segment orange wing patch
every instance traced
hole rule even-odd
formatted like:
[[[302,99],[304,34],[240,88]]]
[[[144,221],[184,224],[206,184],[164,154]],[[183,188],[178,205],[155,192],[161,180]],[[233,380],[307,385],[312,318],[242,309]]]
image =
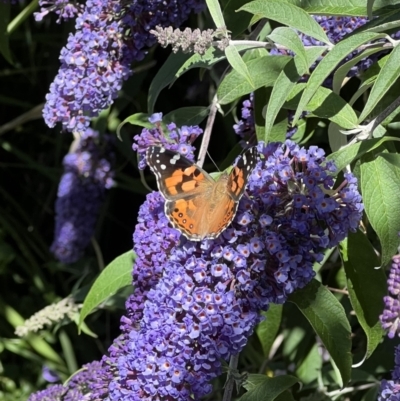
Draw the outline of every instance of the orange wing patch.
[[[184,236],[193,241],[216,238],[229,226],[236,214],[239,200],[243,195],[249,177],[257,161],[257,153],[256,148],[249,148],[228,175],[224,173],[216,183],[205,171],[183,156],[176,152],[160,147],[153,146],[146,151],[146,160],[156,177],[158,186],[161,193],[166,200],[165,205],[165,213],[174,228],[178,229]]]

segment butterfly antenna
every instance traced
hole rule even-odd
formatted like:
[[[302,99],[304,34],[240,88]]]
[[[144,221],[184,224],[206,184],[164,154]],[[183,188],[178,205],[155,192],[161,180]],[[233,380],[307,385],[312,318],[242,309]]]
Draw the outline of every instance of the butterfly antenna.
[[[221,172],[219,168],[213,159],[207,149],[207,154],[210,159],[218,171],[219,172]]]

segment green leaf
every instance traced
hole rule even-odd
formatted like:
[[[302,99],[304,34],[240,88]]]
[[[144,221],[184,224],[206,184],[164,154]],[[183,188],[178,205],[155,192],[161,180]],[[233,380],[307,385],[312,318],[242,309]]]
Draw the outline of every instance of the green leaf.
[[[239,9],[239,11],[243,10],[259,16],[277,21],[282,24],[290,26],[309,36],[317,39],[326,44],[331,44],[323,29],[320,26],[307,12],[298,7],[280,0],[257,0],[248,3]]]
[[[322,118],[326,118],[342,127],[346,129],[351,129],[357,127],[357,116],[352,107],[342,98],[327,88],[319,87],[310,101],[305,107],[304,110],[311,112],[315,115]],[[307,84],[301,83],[296,85],[288,97],[286,107],[293,108],[299,103],[300,93],[303,89],[307,90]]]
[[[382,51],[382,48],[374,48],[366,50],[342,65],[338,67],[334,74],[333,79],[332,88],[333,92],[339,94],[341,88],[344,81],[349,78],[347,76],[351,68],[357,64],[358,62],[367,57],[378,52]]]
[[[218,0],[206,0],[206,3],[209,11],[213,20],[213,21],[217,28],[221,28],[226,27],[226,26],[222,12],[220,5]]]
[[[279,75],[273,88],[266,111],[265,122],[265,131],[263,140],[267,143],[273,141],[270,137],[271,132],[274,122],[279,111],[282,107],[288,95],[295,86],[300,77],[305,73],[308,68],[323,52],[325,48],[316,46],[306,50],[307,61],[308,63],[306,70],[298,70],[298,66],[296,64],[296,60],[298,56],[296,56],[286,64],[284,68]]]
[[[333,47],[333,48],[319,63],[310,77],[305,90],[300,101],[295,114],[294,122],[296,122],[313,96],[320,87],[324,81],[340,62],[343,58],[363,44],[382,37],[385,35],[367,32],[366,32],[348,38],[343,40]]]
[[[296,32],[293,29],[285,27],[279,27],[274,29],[274,31],[267,37],[275,43],[282,45],[291,50],[296,54],[296,62],[297,68],[301,76],[302,75],[309,71],[308,70],[309,64],[306,52],[303,43]]]
[[[304,288],[296,291],[289,297],[289,301],[295,303],[310,323],[316,333],[321,339],[340,373],[343,386],[350,380],[352,359],[351,354],[351,329],[344,310],[342,306],[334,295],[331,294],[323,285],[314,279]]]
[[[382,250],[382,258],[381,263],[383,267],[390,262],[392,256],[396,253],[399,242],[398,233],[400,225],[400,169],[389,163],[386,159],[379,155],[374,160],[370,154],[365,156],[363,162],[360,167],[361,173],[361,186],[363,199],[366,213],[370,223],[380,239]]]
[[[372,19],[373,17],[372,13],[373,11],[373,7],[375,0],[367,0],[367,15],[369,19]]]
[[[381,152],[380,157],[384,158],[387,162],[400,169],[400,156],[399,154],[389,153],[382,153]]]
[[[328,137],[330,148],[333,152],[338,150],[347,145],[348,141],[346,135],[342,134],[340,131],[340,127],[336,124],[332,122],[329,124],[328,131]]]
[[[209,112],[209,108],[202,106],[193,106],[191,107],[185,107],[172,111],[164,116],[163,117],[163,122],[166,124],[173,122],[178,126],[186,125],[189,126],[194,125],[198,125],[208,116]]]
[[[355,233],[349,233],[349,237],[342,242],[340,247],[347,279],[347,288],[349,292],[350,300],[357,317],[367,337],[367,348],[365,357],[369,358],[381,341],[384,333],[379,320],[379,316],[382,312],[384,307],[383,298],[387,290],[386,278],[383,269],[376,269],[379,264],[379,259],[376,254],[374,249],[366,236],[359,231]]]
[[[400,27],[400,11],[394,10],[384,15],[380,15],[380,18],[375,18],[371,20],[365,24],[360,27],[351,34],[356,34],[360,32],[386,32],[393,29]]]
[[[242,33],[249,27],[250,23],[251,17],[248,13],[242,12],[237,12],[237,9],[243,4],[243,0],[228,0],[223,7],[223,13],[226,25],[231,32],[232,38],[234,38]]]
[[[254,88],[254,84],[253,81],[246,64],[241,57],[237,49],[233,46],[228,46],[225,50],[225,54],[228,61],[232,68],[238,73],[245,78],[250,85],[250,86]]]
[[[303,384],[308,384],[316,380],[320,375],[323,363],[322,357],[320,353],[319,346],[316,342],[309,351],[305,357],[295,371],[296,375]]]
[[[10,16],[10,9],[11,5],[0,1],[0,52],[7,61],[12,65],[12,59],[10,50],[9,45],[9,36],[7,30],[8,25]]]
[[[244,95],[248,94],[263,86],[272,86],[283,68],[291,58],[288,56],[264,56],[246,62],[249,73],[253,80],[254,86],[253,88],[244,77],[234,70],[229,73],[223,80],[220,85],[217,92],[219,101],[221,105],[230,103]]]
[[[359,122],[362,122],[368,116],[378,103],[384,96],[400,75],[400,46],[396,46],[392,51],[389,56],[385,64],[382,68],[379,74],[371,91],[366,104],[359,118]]]
[[[162,89],[171,84],[177,77],[178,72],[184,63],[191,57],[190,54],[186,54],[179,52],[175,54],[171,54],[159,70],[151,82],[148,94],[148,113],[151,114],[154,112],[155,103]]]
[[[123,125],[127,123],[137,126],[145,128],[152,128],[153,124],[148,120],[150,116],[149,114],[145,113],[136,113],[128,117],[122,122],[121,122],[117,129],[119,132]]]
[[[291,387],[300,381],[296,377],[288,375],[283,375],[271,378],[263,375],[250,374],[244,386],[248,391],[240,399],[240,401],[271,401],[275,400],[278,396]]]
[[[279,329],[282,317],[282,305],[270,304],[270,309],[266,312],[262,312],[262,315],[266,318],[256,326],[256,333],[263,349],[263,356],[268,357],[269,353],[274,342]]]
[[[111,263],[106,266],[94,282],[85,299],[81,311],[79,321],[79,327],[87,316],[97,307],[113,295],[120,289],[128,285],[132,285],[132,276],[133,264],[135,257],[133,251],[129,251],[114,259]]]
[[[367,140],[353,144],[342,149],[327,156],[327,160],[333,160],[339,172],[343,169],[348,165],[354,161],[359,159],[366,153],[370,151],[379,147],[383,143],[387,141],[400,141],[400,139],[395,137],[386,137],[382,138],[374,139]]]
[[[341,16],[367,16],[366,0],[351,0],[351,2],[347,0],[330,0],[329,2],[322,0],[286,0],[284,1],[302,8],[310,14],[316,14],[329,15],[331,14]],[[389,7],[396,7],[398,4],[398,0],[375,0],[373,7],[373,13],[380,16],[384,13],[391,11]]]

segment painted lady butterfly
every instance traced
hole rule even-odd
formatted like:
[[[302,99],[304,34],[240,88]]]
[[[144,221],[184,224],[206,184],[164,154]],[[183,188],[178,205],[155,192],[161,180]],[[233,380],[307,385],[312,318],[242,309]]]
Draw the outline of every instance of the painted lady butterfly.
[[[171,224],[190,240],[195,241],[206,239],[215,239],[223,232],[232,221],[235,216],[240,198],[243,196],[248,178],[256,165],[258,153],[255,147],[249,149],[244,153],[230,173],[223,172],[216,182],[209,174],[179,153],[156,146],[147,148],[146,157],[147,163],[156,176],[158,187],[165,200],[165,213]]]

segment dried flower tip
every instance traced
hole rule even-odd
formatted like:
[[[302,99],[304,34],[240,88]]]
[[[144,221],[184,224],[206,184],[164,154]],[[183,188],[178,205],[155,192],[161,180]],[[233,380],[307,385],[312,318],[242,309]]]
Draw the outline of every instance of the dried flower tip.
[[[157,39],[161,46],[166,47],[171,44],[174,54],[180,49],[185,53],[196,53],[203,55],[213,44],[215,39],[217,39],[216,44],[219,49],[224,50],[229,44],[230,37],[225,37],[221,38],[220,32],[209,29],[202,31],[199,28],[192,31],[189,27],[182,31],[176,28],[174,31],[172,27],[164,28],[160,26],[156,26],[155,29],[150,31]]]
[[[24,337],[31,332],[36,332],[40,330],[45,326],[50,326],[61,321],[65,318],[72,319],[79,310],[79,306],[75,304],[74,300],[71,298],[66,298],[56,303],[52,304],[48,306],[36,313],[26,320],[22,326],[18,326],[15,331],[15,334],[20,337]]]

